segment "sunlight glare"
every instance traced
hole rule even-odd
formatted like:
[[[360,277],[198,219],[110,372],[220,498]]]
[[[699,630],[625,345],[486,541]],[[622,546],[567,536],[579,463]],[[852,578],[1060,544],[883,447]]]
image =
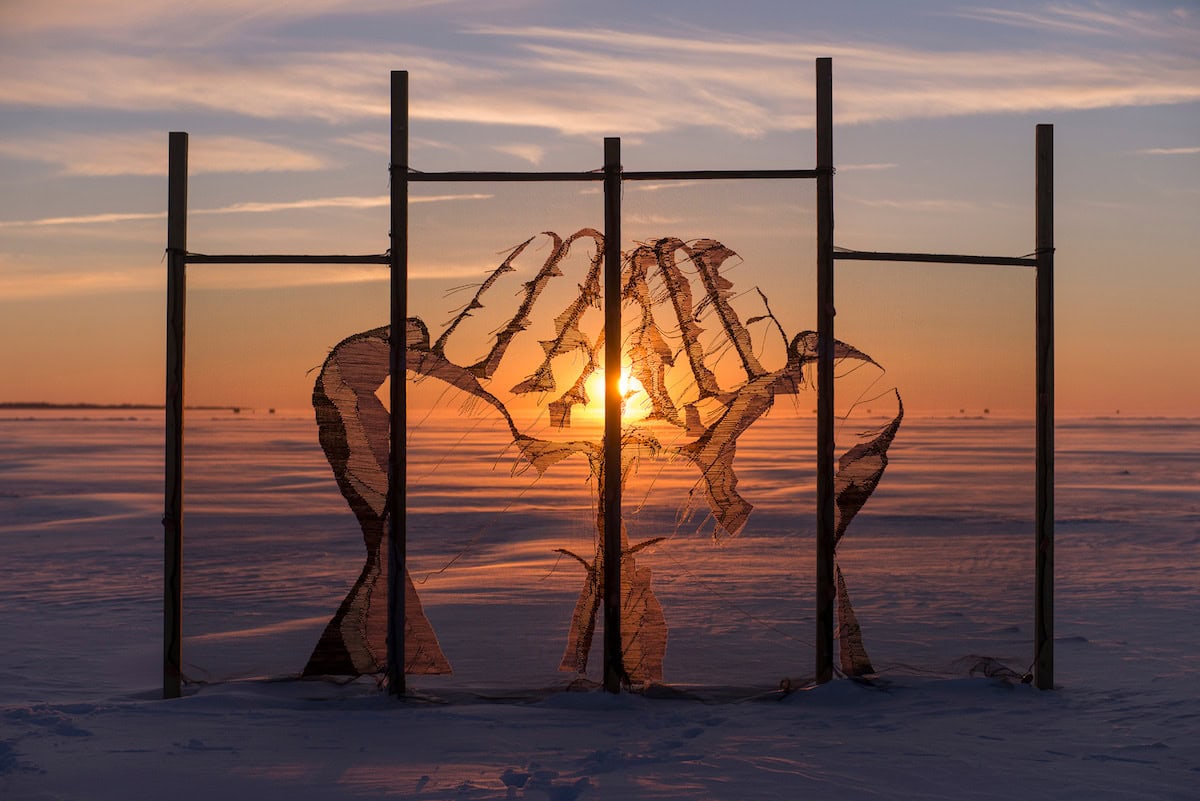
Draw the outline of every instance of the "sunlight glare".
[[[618,386],[622,398],[627,399],[632,395],[644,390],[640,380],[633,376],[631,371],[631,367],[627,365],[622,368]]]
[[[604,415],[605,395],[604,372],[603,368],[598,368],[588,379],[586,383],[586,391],[589,404],[581,409],[582,413],[589,418],[602,421]],[[625,365],[622,369],[618,387],[623,400],[625,409],[623,417],[629,417],[631,399],[640,394],[644,394],[644,389],[639,379],[633,376],[629,365]]]

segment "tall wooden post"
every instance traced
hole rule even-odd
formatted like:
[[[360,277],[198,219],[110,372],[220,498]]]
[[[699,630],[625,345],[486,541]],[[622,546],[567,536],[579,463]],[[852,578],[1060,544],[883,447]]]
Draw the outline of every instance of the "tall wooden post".
[[[816,64],[817,229],[817,380],[818,398],[817,421],[816,608],[815,681],[823,683],[832,679],[836,588],[834,574],[835,512],[834,485],[835,468],[834,419],[834,309],[832,91],[832,64],[830,58],[818,58]]]
[[[164,578],[163,698],[176,698],[181,695],[182,658],[183,437],[186,294],[188,138],[187,132],[170,132],[169,137],[169,161],[168,194],[165,424],[164,549],[165,565]]]
[[[1036,372],[1036,523],[1034,685],[1041,689],[1053,689],[1054,645],[1054,247],[1053,125],[1039,123],[1036,127]]]
[[[608,692],[619,693],[624,675],[621,628],[621,395],[620,391],[622,331],[621,308],[621,195],[622,187],[620,138],[607,136],[604,140],[604,269],[605,409],[602,487],[604,546],[603,594],[604,604],[604,687]]]
[[[388,533],[388,568],[387,677],[389,693],[402,696],[406,691],[405,655],[406,591],[406,435],[407,425],[406,402],[406,355],[408,248],[408,71],[392,71],[391,76],[390,196],[390,336],[389,359],[390,389],[390,421],[389,492],[387,499]]]

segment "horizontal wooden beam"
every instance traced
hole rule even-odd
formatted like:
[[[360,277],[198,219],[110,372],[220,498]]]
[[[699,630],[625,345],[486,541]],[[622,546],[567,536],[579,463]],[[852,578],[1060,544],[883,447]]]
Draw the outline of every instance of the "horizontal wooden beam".
[[[354,255],[295,255],[283,254],[241,255],[185,253],[184,262],[191,264],[375,264],[386,265],[390,264],[390,256],[386,254]]]
[[[453,171],[449,172],[412,172],[407,175],[410,182],[503,182],[602,181],[605,173],[597,171],[575,172],[508,172],[486,171]],[[815,179],[821,171],[812,169],[760,169],[756,170],[701,170],[679,171],[624,171],[621,175],[622,180],[637,181],[772,179]]]
[[[527,172],[477,171],[451,171],[447,172],[408,172],[408,182],[543,182],[562,181],[603,181],[604,173],[600,171]]]
[[[832,256],[837,260],[888,261],[988,265],[1037,267],[1038,259],[1031,257],[1011,257],[944,254],[856,251],[835,251]]]
[[[704,170],[682,171],[625,171],[622,175],[623,180],[638,181],[703,180],[771,179],[816,179],[822,170],[814,169],[760,169],[758,170]]]

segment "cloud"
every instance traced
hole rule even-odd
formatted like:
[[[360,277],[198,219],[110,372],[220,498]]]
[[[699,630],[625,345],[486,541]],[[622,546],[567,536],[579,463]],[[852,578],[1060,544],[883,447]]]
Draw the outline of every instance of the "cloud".
[[[68,295],[94,295],[102,293],[161,291],[164,287],[164,274],[161,266],[140,268],[92,267],[85,269],[7,269],[0,261],[0,297],[7,300]],[[206,288],[249,289],[261,288],[280,289],[288,287],[387,281],[386,267],[368,267],[356,265],[309,265],[303,270],[283,270],[271,267],[222,272],[218,279],[210,278],[205,281]]]
[[[15,255],[0,254],[0,298],[9,301],[48,296],[90,294],[101,292],[146,290],[163,287],[162,269],[129,270],[91,264],[84,268],[62,270],[28,262]]]
[[[165,273],[157,257],[141,267],[90,264],[85,268],[64,267],[27,262],[15,255],[0,253],[0,299],[11,302],[29,298],[71,295],[94,295],[117,292],[161,292],[164,288]],[[388,281],[387,266],[345,265],[306,265],[304,270],[288,270],[272,265],[211,273],[204,283],[207,288],[238,289],[280,289],[293,287]],[[409,263],[409,280],[461,278],[467,281],[480,280],[497,267],[494,262],[482,261],[475,263],[453,261],[439,264]]]
[[[386,132],[360,132],[338,137],[332,140],[336,143],[373,153],[390,156],[390,135]],[[461,150],[458,146],[450,143],[418,136],[410,136],[409,140],[410,150],[410,159],[425,150],[454,151]]]
[[[1149,148],[1135,151],[1140,154],[1155,155],[1187,155],[1200,154],[1200,146],[1190,146],[1188,147],[1158,148]]]
[[[878,208],[884,208],[907,211],[921,211],[919,212],[965,210],[977,208],[978,204],[968,201],[949,199],[938,199],[934,198],[897,200],[891,199],[852,197],[846,197],[846,199],[864,206]]]
[[[836,168],[837,172],[872,171],[881,171],[893,169],[899,165],[892,163],[864,163],[852,164],[839,164]]]
[[[1138,36],[1152,38],[1169,39],[1181,37],[1178,23],[1185,23],[1191,18],[1186,8],[1177,8],[1168,13],[1175,23],[1171,25],[1166,15],[1134,8],[1113,8],[1105,3],[1086,6],[1070,4],[1051,4],[1041,10],[1033,11],[986,7],[949,12],[949,16],[954,16],[1033,30],[1112,37]]]
[[[252,202],[241,202],[214,208],[189,210],[189,215],[210,215],[271,213],[284,211],[335,208],[362,209],[384,207],[390,205],[390,195],[373,196],[342,196],[284,201]],[[166,211],[152,212],[103,213],[99,214],[51,217],[28,220],[0,221],[0,228],[34,228],[56,226],[90,225],[161,219],[166,219]],[[493,198],[491,194],[474,193],[470,194],[410,195],[409,204],[432,203],[466,200],[481,200]]]
[[[16,139],[0,139],[0,156],[41,162],[56,165],[62,175],[103,176],[126,175],[165,175],[167,171],[167,136],[162,132],[136,132],[125,134],[57,134],[44,137]],[[204,136],[189,143],[189,173],[193,175],[207,173],[243,173],[320,170],[329,165],[319,157],[287,146],[240,137],[226,136]]]
[[[71,31],[136,37],[138,31],[163,29],[175,26],[187,26],[188,44],[206,36],[226,35],[253,23],[275,21],[287,23],[340,12],[365,13],[388,11],[406,11],[454,3],[459,0],[289,0],[285,2],[268,2],[264,0],[210,0],[200,3],[181,3],[176,0],[140,0],[134,3],[123,0],[56,0],[50,3],[26,2],[5,2],[0,5],[0,29],[21,34]]]
[[[930,51],[894,45],[844,45],[774,39],[693,39],[657,34],[631,34],[609,29],[583,31],[530,27],[505,29],[492,27],[476,29],[483,34],[518,38],[538,73],[567,76],[580,86],[620,87],[626,112],[617,118],[635,118],[635,131],[660,130],[683,123],[721,127],[752,135],[763,131],[811,127],[811,60],[824,54],[835,58],[838,119],[842,124],[894,119],[1190,102],[1200,100],[1200,57],[1113,51],[1051,54],[1016,51]],[[603,106],[609,91],[599,97],[588,96],[589,104]]]
[[[163,219],[167,216],[165,212],[102,213],[98,214],[52,217],[48,217],[31,220],[20,220],[0,221],[0,228],[44,227],[66,225],[86,225]]]
[[[385,207],[390,205],[390,194],[377,196],[347,196],[307,199],[292,201],[258,202],[241,202],[217,208],[196,210],[192,214],[218,214],[259,213],[326,208],[345,208],[360,209]],[[470,194],[410,195],[409,204],[443,202],[465,200],[480,200],[493,198],[491,194],[474,193]]]
[[[131,112],[194,110],[229,113],[254,118],[308,118],[335,121],[387,115],[388,69],[376,54],[352,65],[350,55],[290,53],[285,59],[277,54],[242,58],[185,52],[167,55],[141,55],[74,48],[69,50],[22,53],[10,48],[0,55],[0,103],[30,107],[111,110]]]
[[[193,210],[189,213],[198,215],[253,213],[269,213],[293,210],[306,210],[326,208],[342,208],[361,209],[385,207],[390,203],[390,195],[381,195],[377,196],[344,196],[306,199],[290,201],[248,202],[240,202],[217,208]]]
[[[362,132],[338,137],[334,139],[336,143],[378,154],[390,155],[390,139],[388,133],[379,133]]]
[[[1071,40],[1057,49],[930,49],[867,41],[851,44],[768,35],[738,36],[701,31],[649,33],[600,27],[573,29],[538,26],[474,26],[462,35],[480,44],[451,51],[406,44],[392,50],[312,52],[247,48],[234,55],[197,49],[154,51],[89,47],[5,47],[0,57],[0,102],[11,106],[129,111],[197,111],[270,119],[314,119],[336,124],[388,118],[388,72],[399,64],[411,72],[411,117],[422,120],[541,128],[569,135],[640,135],[700,125],[748,136],[812,127],[812,60],[820,55],[834,57],[838,123],[844,124],[900,119],[1200,102],[1200,51],[1156,46],[1196,27],[1169,14],[1129,13],[1119,17],[1125,33],[1100,50]],[[1119,29],[1085,8],[1053,17],[1099,30]],[[381,142],[359,136],[356,145],[378,151]],[[1012,21],[995,10],[982,9],[980,15]]]
[[[634,191],[645,192],[655,192],[689,187],[703,184],[704,182],[696,180],[677,180],[679,181],[657,182],[633,182],[630,186]],[[602,191],[597,186],[596,191]]]
[[[676,225],[687,222],[684,217],[649,213],[630,212],[625,215],[625,221],[634,224],[667,226],[665,225]]]
[[[494,145],[492,149],[502,153],[509,154],[528,162],[536,166],[541,162],[545,154],[545,148],[535,144],[531,144],[513,143],[515,144],[498,145]]]

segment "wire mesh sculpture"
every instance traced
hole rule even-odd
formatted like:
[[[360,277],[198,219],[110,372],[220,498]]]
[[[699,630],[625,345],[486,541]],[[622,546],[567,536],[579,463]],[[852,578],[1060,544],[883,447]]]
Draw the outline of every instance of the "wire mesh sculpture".
[[[694,466],[714,524],[713,538],[734,537],[743,530],[754,506],[739,493],[735,462],[738,438],[770,410],[779,396],[798,394],[806,384],[805,367],[816,360],[817,333],[806,330],[789,336],[759,289],[763,312],[742,321],[732,303],[734,286],[721,269],[738,255],[717,240],[666,237],[638,245],[623,257],[620,289],[632,328],[621,333],[630,371],[645,395],[640,419],[623,422],[620,480],[624,485],[639,455],[681,459]],[[576,455],[586,458],[598,489],[608,480],[601,442],[537,437],[522,428],[490,385],[515,339],[533,327],[533,313],[551,281],[564,277],[562,263],[577,242],[593,243],[584,277],[554,318],[552,336],[540,341],[542,360],[508,394],[537,396],[555,430],[569,429],[573,408],[588,405],[587,382],[601,367],[599,359],[606,331],[586,332],[581,322],[589,309],[600,309],[603,235],[587,227],[565,238],[549,231],[550,251],[533,277],[522,285],[517,310],[496,330],[488,352],[471,364],[458,364],[446,355],[447,344],[460,326],[484,307],[483,298],[537,237],[515,246],[433,341],[421,317],[406,320],[406,365],[416,380],[433,378],[492,408],[505,422],[520,464],[541,476],[556,463]],[[342,492],[360,523],[368,556],[358,579],[326,628],[304,670],[305,675],[377,673],[385,669],[388,413],[376,393],[388,375],[389,328],[380,327],[348,337],[330,351],[312,393],[320,440]],[[664,611],[654,592],[650,568],[637,565],[635,555],[664,538],[658,537],[630,545],[621,526],[621,622],[624,683],[632,687],[662,682],[668,630]],[[895,418],[841,455],[835,478],[837,543],[873,493],[887,467],[887,452],[900,426],[904,411],[898,392]],[[571,620],[560,670],[585,674],[603,594],[604,510],[600,491],[593,558],[558,549],[581,563],[586,575]],[[405,673],[442,674],[452,672],[410,579],[406,574]],[[849,676],[873,672],[839,565],[836,583],[841,669]],[[785,363],[770,370],[755,351],[750,329],[759,324],[775,329],[781,339]],[[834,341],[835,360],[880,365],[849,344]],[[568,387],[561,389],[553,368],[569,360],[582,364]],[[663,425],[675,435],[664,439],[651,424]],[[732,353],[733,369],[718,363]]]

